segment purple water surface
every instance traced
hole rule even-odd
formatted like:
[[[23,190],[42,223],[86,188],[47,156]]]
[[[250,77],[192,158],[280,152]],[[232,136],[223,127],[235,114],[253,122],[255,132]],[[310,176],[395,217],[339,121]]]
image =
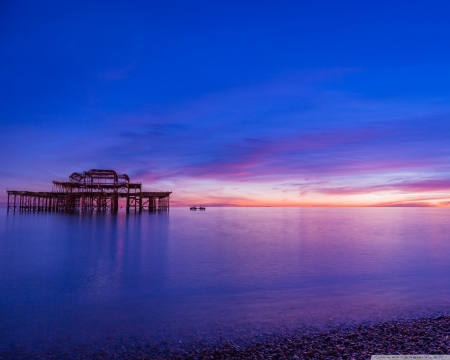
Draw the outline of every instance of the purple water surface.
[[[426,315],[450,310],[450,211],[444,209],[396,208],[209,208],[203,212],[180,208],[171,208],[169,213],[116,214],[6,213],[6,208],[0,211],[0,350],[14,344],[47,347],[58,341],[73,344],[104,339],[126,334],[158,339],[203,336],[226,338],[240,332],[269,333],[279,329],[293,329],[303,326],[328,326],[355,322]]]

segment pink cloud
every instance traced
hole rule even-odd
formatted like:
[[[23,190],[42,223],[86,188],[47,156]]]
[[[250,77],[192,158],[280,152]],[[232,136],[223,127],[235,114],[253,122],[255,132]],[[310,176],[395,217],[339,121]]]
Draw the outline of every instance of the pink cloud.
[[[401,202],[389,202],[372,205],[374,207],[432,207],[435,205],[424,202],[403,202],[399,201]]]
[[[329,195],[348,195],[367,194],[385,191],[396,191],[400,193],[419,193],[423,192],[446,191],[450,191],[450,179],[432,179],[428,180],[414,181],[409,182],[405,181],[401,182],[362,187],[349,187],[327,188],[320,188],[315,190],[318,192]]]

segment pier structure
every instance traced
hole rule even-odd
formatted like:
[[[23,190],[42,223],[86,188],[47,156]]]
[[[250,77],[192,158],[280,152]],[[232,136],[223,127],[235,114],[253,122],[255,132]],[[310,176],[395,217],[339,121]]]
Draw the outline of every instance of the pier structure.
[[[71,174],[68,181],[53,181],[53,189],[49,192],[39,192],[8,190],[8,211],[78,211],[106,211],[117,212],[119,208],[119,198],[126,198],[126,211],[142,212],[143,210],[152,211],[168,210],[171,192],[165,191],[152,192],[142,191],[142,183],[131,183],[127,174],[118,174],[113,170],[105,170],[94,169],[84,172]]]

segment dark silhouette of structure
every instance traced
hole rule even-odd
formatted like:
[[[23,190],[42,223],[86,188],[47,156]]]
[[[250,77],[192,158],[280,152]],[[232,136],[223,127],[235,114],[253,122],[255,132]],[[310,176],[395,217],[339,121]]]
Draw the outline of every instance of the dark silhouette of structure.
[[[118,174],[112,170],[103,170],[93,169],[82,173],[74,173],[70,175],[68,181],[53,181],[53,188],[51,192],[37,192],[8,190],[8,210],[31,211],[91,211],[95,210],[117,212],[119,207],[119,198],[126,198],[126,211],[157,211],[169,209],[169,201],[171,192],[142,192],[142,183],[131,183],[127,174]]]

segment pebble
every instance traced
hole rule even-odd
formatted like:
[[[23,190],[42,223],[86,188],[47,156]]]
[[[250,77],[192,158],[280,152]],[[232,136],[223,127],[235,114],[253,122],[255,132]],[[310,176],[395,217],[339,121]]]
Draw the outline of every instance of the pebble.
[[[380,354],[450,354],[450,316],[439,316],[439,317],[387,322],[373,325],[362,325],[325,331],[309,333],[298,331],[285,332],[281,335],[275,335],[265,334],[265,340],[256,338],[246,339],[241,339],[238,344],[232,341],[219,345],[209,344],[203,340],[191,343],[179,342],[172,344],[167,341],[161,341],[158,345],[145,343],[135,337],[127,341],[104,348],[99,344],[89,347],[80,346],[64,349],[59,346],[49,349],[44,352],[17,346],[5,348],[0,348],[0,359],[158,359],[274,359],[370,359],[371,355]]]

